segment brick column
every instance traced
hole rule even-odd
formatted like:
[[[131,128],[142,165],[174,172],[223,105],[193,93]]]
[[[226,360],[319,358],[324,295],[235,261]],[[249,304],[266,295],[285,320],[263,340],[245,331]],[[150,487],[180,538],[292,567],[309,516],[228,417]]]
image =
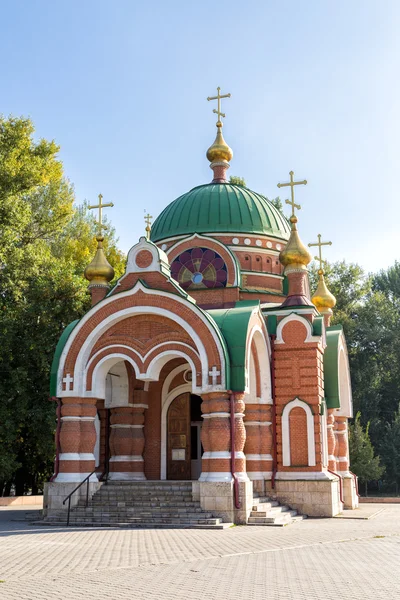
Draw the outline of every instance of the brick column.
[[[96,399],[88,398],[71,398],[62,398],[61,417],[60,445],[61,449],[59,460],[59,472],[55,480],[57,482],[79,482],[86,478],[95,468],[95,463],[94,450],[96,439],[96,434],[94,422],[96,411]],[[91,480],[97,482],[97,478],[94,473]]]
[[[263,404],[246,404],[244,422],[246,429],[246,441],[244,449],[246,460],[247,474],[251,481],[269,479],[272,473],[272,448],[271,413],[272,409],[271,405]]]
[[[134,403],[127,406],[111,408],[110,459],[109,475],[110,480],[145,480],[143,452],[145,443],[144,432],[144,410],[148,407],[145,401],[147,393],[141,390],[134,390]]]
[[[341,417],[335,416],[336,433],[336,446],[337,466],[337,470],[340,474],[345,475],[349,474],[349,460],[348,437],[347,417]]]
[[[336,463],[336,439],[334,431],[334,426],[335,420],[334,409],[328,409],[327,414],[327,431],[328,453],[328,468],[333,471],[336,471],[337,466]]]
[[[199,481],[231,481],[231,442],[230,419],[230,396],[226,393],[211,393],[202,396],[202,409],[203,423],[201,436],[204,452],[202,459],[202,473]],[[243,420],[244,402],[244,394],[235,394],[235,464],[236,474],[239,480],[247,481],[245,457],[243,450],[246,437],[246,432]]]

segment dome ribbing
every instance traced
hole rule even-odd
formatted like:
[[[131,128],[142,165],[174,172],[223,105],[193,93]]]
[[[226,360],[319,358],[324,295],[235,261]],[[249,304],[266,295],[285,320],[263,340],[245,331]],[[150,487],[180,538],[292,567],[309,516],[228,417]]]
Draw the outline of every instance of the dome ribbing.
[[[151,233],[151,239],[154,243],[173,236],[209,233],[226,233],[270,235],[287,241],[290,234],[290,227],[288,222],[267,198],[246,188],[228,183],[212,183],[196,187],[179,197],[166,207],[155,221]]]

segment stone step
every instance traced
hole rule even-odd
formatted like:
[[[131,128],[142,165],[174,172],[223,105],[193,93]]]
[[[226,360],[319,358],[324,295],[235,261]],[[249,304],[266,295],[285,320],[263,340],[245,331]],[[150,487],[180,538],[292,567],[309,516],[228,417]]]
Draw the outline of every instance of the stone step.
[[[270,508],[265,503],[259,507],[253,507],[251,514],[251,516],[258,517],[277,517],[284,513],[286,513],[290,510],[288,506],[278,506]]]
[[[200,508],[200,502],[174,502],[172,501],[168,503],[139,503],[141,502],[133,503],[118,502],[112,503],[90,503],[87,508],[84,503],[79,503],[76,508],[83,509],[98,510],[103,509],[124,509],[128,510],[137,509],[151,509],[158,510],[172,507],[186,510],[184,509]]]
[[[248,525],[261,525],[280,526],[284,526],[292,523],[299,520],[303,520],[297,515],[297,511],[288,510],[274,516],[256,516],[252,513],[248,520]]]

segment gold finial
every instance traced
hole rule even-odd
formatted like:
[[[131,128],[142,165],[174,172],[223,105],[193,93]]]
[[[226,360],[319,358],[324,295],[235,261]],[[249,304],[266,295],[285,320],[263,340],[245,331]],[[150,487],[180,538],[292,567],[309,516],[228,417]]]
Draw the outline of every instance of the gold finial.
[[[286,246],[281,252],[279,258],[281,263],[285,268],[285,273],[289,272],[290,269],[299,270],[306,270],[307,265],[311,262],[312,258],[311,255],[305,245],[301,241],[296,227],[297,219],[295,212],[295,209],[300,210],[301,206],[294,201],[294,185],[306,185],[307,181],[305,180],[296,182],[294,179],[294,172],[290,170],[290,182],[286,183],[277,183],[278,188],[290,186],[291,190],[291,200],[284,201],[292,207],[292,213],[290,218],[291,226],[291,234]]]
[[[327,263],[326,262],[322,257],[322,246],[328,245],[332,245],[332,241],[326,242],[321,242],[321,234],[318,234],[318,242],[314,243],[309,243],[308,246],[311,247],[317,246],[319,249],[319,256],[314,257],[315,260],[319,261],[320,264],[319,271],[323,271],[323,265]]]
[[[98,221],[96,221],[96,222],[98,226],[98,233],[97,235],[101,237],[102,235],[102,229],[107,229],[107,227],[102,221],[102,210],[103,208],[112,207],[115,205],[111,202],[109,203],[102,204],[103,195],[101,193],[98,195],[99,203],[96,205],[90,205],[89,204],[88,209],[98,209],[99,214],[98,215]]]
[[[318,234],[318,242],[308,244],[309,247],[318,247],[319,249],[318,256],[313,257],[319,262],[319,268],[318,272],[319,278],[317,288],[311,300],[321,314],[326,315],[329,325],[329,321],[332,314],[332,309],[336,304],[336,299],[328,289],[325,282],[323,266],[327,263],[322,257],[322,246],[332,245],[332,242],[321,242],[321,234]]]
[[[151,226],[151,221],[153,217],[148,213],[146,214],[144,218],[146,225],[146,236],[147,240],[150,240]]]
[[[229,167],[229,162],[233,156],[232,150],[225,141],[222,134],[222,130],[223,124],[219,117],[225,117],[225,113],[221,112],[221,99],[231,97],[231,93],[222,95],[220,93],[220,87],[217,88],[217,96],[207,98],[208,101],[217,100],[218,102],[218,108],[212,111],[219,116],[216,124],[217,128],[217,134],[214,142],[207,151],[207,158],[211,163],[210,167],[214,172],[214,181],[218,181],[222,182],[226,181],[225,176],[226,171]]]
[[[221,112],[221,99],[226,98],[230,98],[231,94],[230,93],[222,95],[220,93],[220,87],[217,87],[217,96],[211,97],[207,97],[208,102],[209,101],[218,100],[218,105],[217,103],[218,108],[217,109],[213,109],[213,113],[217,114],[218,118],[217,125],[218,127],[220,122],[222,126],[222,124],[220,118],[220,117],[224,117],[225,119],[225,113]]]
[[[294,198],[294,185],[307,185],[307,180],[298,181],[298,182],[294,181],[294,172],[290,170],[289,176],[290,174],[290,182],[286,183],[278,183],[277,186],[278,188],[290,186],[291,190],[291,200],[286,199],[284,203],[291,205],[292,209],[292,213],[290,219],[291,222],[297,222],[297,218],[295,214],[295,207],[299,210],[302,209],[300,205],[295,203]]]
[[[97,235],[97,250],[94,258],[90,264],[86,268],[84,272],[85,277],[89,280],[91,286],[99,286],[108,287],[108,283],[114,278],[114,269],[108,262],[103,249],[103,243],[104,237],[100,235]]]

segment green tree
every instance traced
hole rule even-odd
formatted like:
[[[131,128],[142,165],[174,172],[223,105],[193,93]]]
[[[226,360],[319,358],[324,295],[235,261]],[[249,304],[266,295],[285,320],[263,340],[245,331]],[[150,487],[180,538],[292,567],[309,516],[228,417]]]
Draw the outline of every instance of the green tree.
[[[275,198],[270,200],[270,201],[279,212],[286,218],[283,211],[283,204],[279,196]]]
[[[235,185],[243,187],[246,187],[246,183],[244,179],[238,176],[230,176],[229,183]]]
[[[374,449],[369,437],[369,423],[364,430],[360,422],[360,412],[358,412],[353,423],[349,429],[349,439],[350,461],[352,469],[358,477],[361,483],[365,483],[365,493],[367,496],[367,485],[369,481],[379,479],[382,475],[385,469],[380,464],[380,460],[379,456],[374,456]]]
[[[55,407],[48,400],[49,370],[56,343],[62,331],[69,322],[83,315],[90,305],[87,284],[82,275],[85,267],[94,255],[96,246],[94,216],[88,213],[87,206],[75,208],[73,186],[64,178],[62,165],[57,156],[58,147],[55,143],[42,140],[35,142],[33,125],[29,119],[0,117],[0,232],[2,242],[0,246],[0,401],[0,494],[14,484],[19,495],[28,489],[37,491],[51,472],[54,450]],[[123,271],[124,257],[117,249],[114,230],[110,228],[107,234],[106,253],[118,276]]]
[[[398,493],[398,488],[400,484],[400,404],[399,407],[395,414],[391,423],[387,423],[385,427],[385,433],[379,445],[381,455],[383,461],[386,466],[386,475],[385,479],[390,483],[396,484],[396,490]]]

